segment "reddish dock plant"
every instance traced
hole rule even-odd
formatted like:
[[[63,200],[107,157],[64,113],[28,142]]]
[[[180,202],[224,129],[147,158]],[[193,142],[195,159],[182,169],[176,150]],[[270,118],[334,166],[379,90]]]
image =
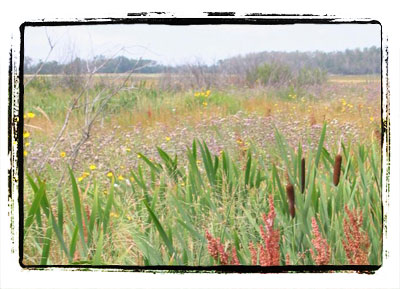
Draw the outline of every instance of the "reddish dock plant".
[[[220,238],[215,238],[207,231],[209,230],[205,230],[205,233],[208,244],[207,247],[209,253],[215,261],[219,262],[222,265],[240,265],[237,255],[236,249],[233,247],[231,251],[231,256],[229,256],[227,252],[225,250],[220,240]]]
[[[327,240],[322,237],[319,231],[318,225],[315,218],[313,216],[312,221],[312,226],[313,234],[314,238],[311,241],[316,251],[316,253],[311,248],[311,255],[316,265],[325,265],[329,264],[331,254],[331,250],[327,242]]]
[[[347,260],[350,265],[368,265],[368,255],[370,244],[369,238],[366,232],[362,233],[360,230],[363,220],[362,212],[358,211],[354,208],[352,212],[345,204],[345,211],[349,219],[344,218],[344,230],[346,241],[343,240],[342,243],[346,253]]]

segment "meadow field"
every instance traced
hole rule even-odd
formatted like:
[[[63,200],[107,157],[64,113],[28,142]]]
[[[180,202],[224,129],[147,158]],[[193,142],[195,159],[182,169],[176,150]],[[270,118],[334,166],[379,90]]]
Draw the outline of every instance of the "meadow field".
[[[318,85],[271,87],[227,84],[219,87],[165,88],[160,85],[161,75],[133,75],[124,83],[113,74],[94,76],[90,84],[70,85],[71,81],[54,76],[37,76],[25,87],[24,96],[24,169],[24,230],[23,263],[27,265],[81,264],[98,265],[176,265],[199,266],[224,265],[378,265],[382,264],[382,244],[381,81],[380,76],[329,76],[328,81]],[[70,111],[71,103],[79,95],[79,100]]]

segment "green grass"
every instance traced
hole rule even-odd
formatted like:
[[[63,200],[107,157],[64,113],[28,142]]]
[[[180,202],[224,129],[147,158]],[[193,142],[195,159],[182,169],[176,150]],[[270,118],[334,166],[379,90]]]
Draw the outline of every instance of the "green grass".
[[[337,187],[333,185],[333,160],[338,148],[328,151],[324,145],[325,134],[330,128],[324,125],[320,132],[320,139],[316,150],[303,153],[300,145],[295,149],[289,146],[284,136],[276,129],[275,159],[280,160],[273,163],[265,156],[264,148],[249,147],[243,159],[232,158],[227,150],[213,156],[205,142],[197,140],[186,151],[186,157],[179,158],[158,148],[160,161],[152,161],[142,154],[138,167],[130,172],[131,178],[122,180],[111,177],[106,194],[101,189],[95,178],[77,182],[71,170],[69,178],[70,187],[61,192],[54,192],[54,188],[39,178],[34,179],[27,174],[30,186],[34,193],[32,199],[25,203],[26,218],[25,223],[24,262],[46,264],[84,264],[155,265],[180,265],[205,266],[218,264],[208,255],[205,234],[206,229],[228,247],[235,246],[241,264],[251,264],[249,243],[257,244],[262,240],[258,229],[262,221],[262,214],[268,212],[268,196],[272,194],[275,205],[276,216],[275,225],[280,231],[281,266],[287,253],[293,265],[315,265],[309,251],[312,247],[311,217],[315,217],[322,235],[333,250],[329,264],[341,265],[348,264],[342,243],[344,239],[343,224],[345,207],[361,209],[364,218],[361,230],[367,232],[371,244],[368,254],[369,264],[379,265],[382,261],[382,228],[380,159],[378,143],[368,146],[354,144],[348,145],[342,144],[343,161],[341,179]],[[285,189],[285,170],[295,188],[296,216],[290,217]],[[306,160],[305,192],[301,193],[300,169],[302,156]]]

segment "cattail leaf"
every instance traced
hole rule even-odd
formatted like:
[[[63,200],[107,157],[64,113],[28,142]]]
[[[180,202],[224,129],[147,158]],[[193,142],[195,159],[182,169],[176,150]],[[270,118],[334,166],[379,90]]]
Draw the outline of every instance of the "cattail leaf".
[[[167,235],[165,231],[162,226],[157,217],[151,209],[147,202],[144,199],[143,202],[147,209],[151,218],[157,229],[162,239],[167,247],[168,248],[169,256],[171,256],[176,253],[175,252],[172,241]]]
[[[318,168],[318,164],[319,164],[320,157],[322,150],[325,137],[326,132],[326,128],[327,126],[325,122],[324,124],[321,133],[320,139],[318,145],[318,147],[315,159],[315,167]]]
[[[49,220],[49,227],[47,228],[43,246],[41,259],[40,264],[41,265],[47,265],[49,256],[51,240],[52,240],[52,230],[51,217]]]
[[[71,259],[72,258],[73,258],[76,248],[77,241],[78,237],[78,232],[79,230],[78,225],[75,225],[74,231],[73,231],[71,240],[69,250]]]
[[[85,255],[87,255],[87,247],[84,235],[83,225],[82,210],[80,197],[79,192],[75,178],[71,168],[69,168],[68,167],[72,186],[72,191],[74,203],[75,215],[78,226],[81,239],[82,247]]]
[[[103,231],[100,231],[100,235],[97,242],[96,246],[96,250],[92,263],[92,265],[100,265],[102,262],[101,256],[103,251]]]

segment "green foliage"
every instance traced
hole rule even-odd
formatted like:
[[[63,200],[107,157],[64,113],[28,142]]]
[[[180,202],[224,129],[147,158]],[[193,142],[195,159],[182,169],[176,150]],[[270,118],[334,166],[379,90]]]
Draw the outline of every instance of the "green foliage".
[[[339,185],[334,187],[332,180],[333,160],[336,152],[329,152],[324,143],[329,127],[323,125],[317,148],[303,155],[301,145],[296,149],[290,147],[282,134],[276,129],[275,163],[271,163],[258,148],[250,148],[243,159],[235,159],[225,150],[218,156],[211,153],[206,143],[194,140],[191,148],[187,148],[186,159],[179,159],[158,147],[160,162],[152,161],[141,153],[139,166],[131,171],[132,179],[128,182],[111,179],[106,195],[98,194],[98,183],[89,184],[84,193],[70,169],[71,191],[58,198],[56,206],[47,199],[47,192],[52,189],[38,177],[36,182],[27,174],[27,178],[34,193],[31,203],[26,205],[27,217],[25,221],[24,248],[31,247],[33,241],[41,251],[39,263],[43,264],[56,263],[54,251],[63,256],[58,259],[71,264],[84,263],[96,265],[102,264],[177,265],[203,266],[216,264],[208,254],[204,231],[208,230],[226,246],[235,246],[241,264],[250,264],[249,242],[255,244],[261,241],[259,230],[263,214],[269,212],[268,196],[272,194],[274,200],[276,216],[275,223],[281,234],[280,243],[282,263],[287,253],[293,265],[315,265],[310,253],[312,236],[311,217],[316,218],[322,236],[332,249],[330,264],[348,264],[342,243],[345,237],[343,230],[344,206],[361,209],[365,221],[360,229],[368,234],[371,246],[368,253],[370,264],[382,264],[382,213],[379,151],[374,143],[371,147],[342,144],[343,158],[342,168],[343,172]],[[285,189],[287,183],[285,171],[295,190],[295,218],[290,217]],[[305,189],[301,194],[301,160],[304,156],[306,162]],[[125,236],[126,251],[117,247],[116,240],[122,237],[122,231]],[[46,229],[45,238],[32,238],[40,229]],[[57,206],[58,220],[52,215]],[[129,258],[123,256],[133,251]]]
[[[306,68],[304,67],[297,71],[292,69],[288,65],[279,63],[264,63],[252,70],[248,71],[247,75],[247,79],[248,83],[252,85],[256,84],[264,86],[287,87],[294,87],[298,88],[309,85],[319,85],[325,83],[327,80],[327,72],[318,68]]]

